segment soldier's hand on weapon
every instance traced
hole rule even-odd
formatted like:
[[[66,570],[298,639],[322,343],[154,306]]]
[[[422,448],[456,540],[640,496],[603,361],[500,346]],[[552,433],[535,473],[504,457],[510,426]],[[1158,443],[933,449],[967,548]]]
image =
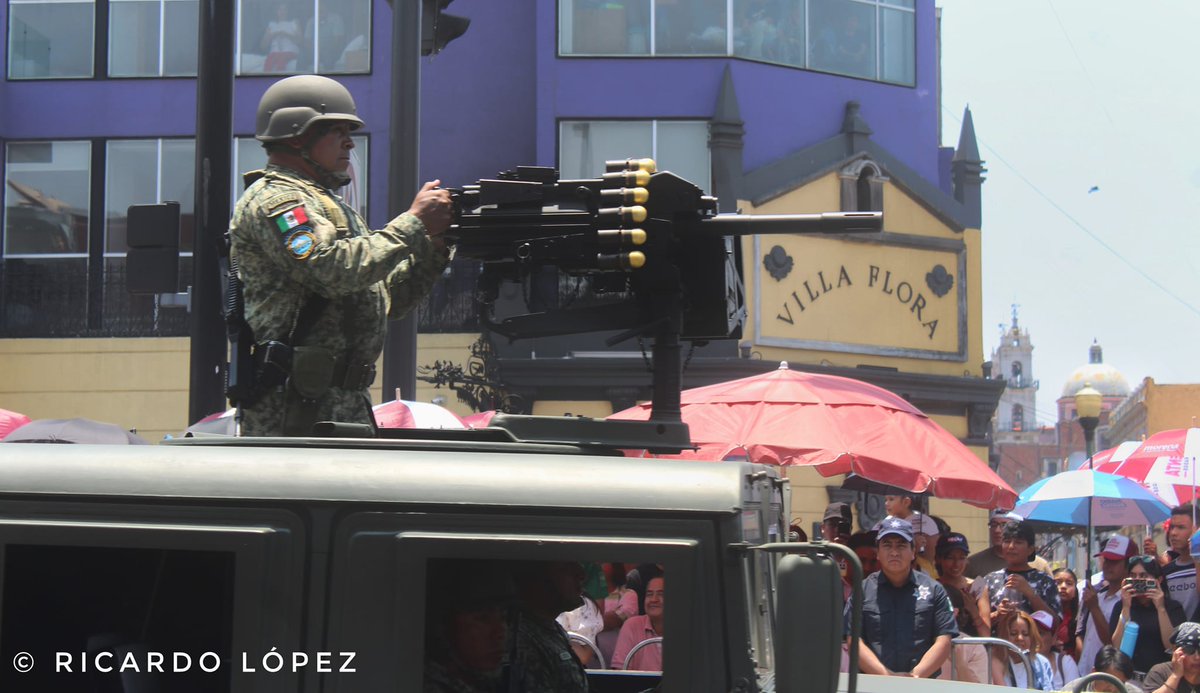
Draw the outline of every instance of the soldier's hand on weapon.
[[[449,190],[439,189],[440,180],[434,180],[424,184],[414,199],[408,212],[420,219],[426,229],[428,236],[433,239],[445,232],[449,228],[452,217],[452,208]]]

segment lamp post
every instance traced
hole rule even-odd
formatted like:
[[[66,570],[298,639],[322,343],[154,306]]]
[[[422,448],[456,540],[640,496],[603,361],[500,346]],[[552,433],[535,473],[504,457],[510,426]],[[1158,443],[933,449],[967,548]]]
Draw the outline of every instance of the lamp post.
[[[1084,432],[1085,446],[1088,468],[1093,468],[1091,459],[1095,453],[1095,430],[1099,422],[1102,403],[1102,393],[1094,389],[1089,382],[1074,395],[1074,402],[1079,423]],[[1091,518],[1091,505],[1089,502],[1086,554],[1087,567],[1086,576],[1090,582],[1093,542],[1093,528]]]
[[[1086,455],[1089,459],[1095,454],[1095,430],[1099,422],[1102,402],[1102,393],[1094,389],[1089,382],[1073,396],[1079,423],[1084,433]]]

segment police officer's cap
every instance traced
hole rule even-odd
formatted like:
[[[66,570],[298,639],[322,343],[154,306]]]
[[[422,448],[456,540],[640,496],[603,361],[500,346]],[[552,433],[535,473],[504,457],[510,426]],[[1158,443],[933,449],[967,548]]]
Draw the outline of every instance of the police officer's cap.
[[[303,134],[314,124],[322,122],[345,122],[355,129],[365,125],[357,115],[356,108],[352,95],[343,85],[332,79],[317,75],[297,75],[280,80],[269,87],[261,98],[256,117],[256,138],[263,142],[280,141]]]
[[[911,543],[913,542],[913,531],[912,524],[907,520],[893,517],[889,517],[881,524],[876,537],[877,542],[881,542],[886,536],[899,536]]]

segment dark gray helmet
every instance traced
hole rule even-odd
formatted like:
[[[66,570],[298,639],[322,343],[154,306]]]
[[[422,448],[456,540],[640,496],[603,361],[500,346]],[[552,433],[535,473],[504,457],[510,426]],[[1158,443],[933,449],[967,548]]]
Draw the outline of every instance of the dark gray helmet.
[[[348,122],[354,130],[364,125],[363,121],[357,116],[355,103],[349,91],[341,84],[333,79],[316,75],[297,75],[280,80],[269,87],[261,98],[256,117],[256,139],[263,142],[270,142],[284,140],[304,133],[315,123],[323,121]]]

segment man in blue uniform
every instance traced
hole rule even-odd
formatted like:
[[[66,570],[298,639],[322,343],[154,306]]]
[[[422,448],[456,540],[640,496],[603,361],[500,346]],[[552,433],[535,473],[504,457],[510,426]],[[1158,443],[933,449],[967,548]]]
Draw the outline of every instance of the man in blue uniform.
[[[951,638],[959,634],[946,590],[933,578],[911,568],[915,555],[912,524],[904,519],[888,518],[881,525],[877,536],[878,558],[881,569],[865,578],[863,586],[862,633],[859,650],[859,666],[861,673],[922,678],[934,678],[951,652]],[[848,601],[845,608],[846,632],[849,632],[852,603]]]

